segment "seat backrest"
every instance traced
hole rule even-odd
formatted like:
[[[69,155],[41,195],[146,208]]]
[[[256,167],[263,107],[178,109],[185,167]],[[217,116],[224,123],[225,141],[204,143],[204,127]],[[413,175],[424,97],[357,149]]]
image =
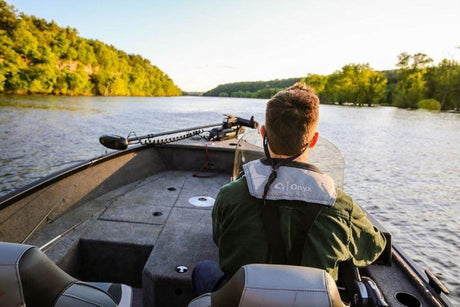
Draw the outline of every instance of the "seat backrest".
[[[40,306],[52,306],[55,302],[60,293],[77,280],[61,269],[44,254],[41,250],[33,246],[23,254],[18,264],[19,269],[21,286],[23,290],[25,301],[27,305]]]
[[[0,306],[20,306],[24,305],[45,306],[51,306],[61,291],[76,280],[63,271],[58,267],[42,252],[34,246],[2,242],[0,245],[0,278],[2,289],[2,295],[0,297]]]
[[[35,246],[0,242],[0,306],[55,306],[78,306],[85,302],[89,305],[102,306],[131,306],[132,296],[132,289],[124,285],[108,283],[86,283],[80,282],[62,270]]]
[[[25,299],[21,284],[21,280],[19,270],[19,262],[22,257],[32,246],[9,243],[0,243],[0,293],[1,291],[0,300],[0,306],[21,306],[25,305]]]
[[[296,266],[278,265],[258,264],[244,265],[222,288],[215,292],[200,297],[191,302],[190,306],[209,306],[209,300],[212,306],[240,306],[244,307],[263,306],[344,306],[342,302],[336,285],[333,279],[326,271],[314,268]],[[204,305],[199,305],[201,299]]]

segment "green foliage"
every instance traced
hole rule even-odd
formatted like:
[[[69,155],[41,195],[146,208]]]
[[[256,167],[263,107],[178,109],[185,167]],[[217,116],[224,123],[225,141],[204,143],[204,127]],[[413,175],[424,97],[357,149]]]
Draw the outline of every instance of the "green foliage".
[[[432,61],[427,55],[420,53],[413,55],[402,53],[398,56],[398,69],[379,72],[374,70],[367,64],[347,64],[340,70],[328,75],[309,74],[300,81],[314,88],[323,103],[351,103],[359,105],[371,105],[381,103],[406,108],[418,108],[417,103],[425,98],[433,98],[440,102],[441,110],[460,109],[460,64],[452,60],[443,60],[436,66],[428,66]],[[207,96],[263,98],[270,98],[277,92],[300,80],[296,78],[290,79],[253,82],[242,82],[220,85],[214,89],[203,94]]]
[[[322,95],[320,94],[323,93],[328,82],[328,76],[326,76],[315,74],[308,74],[307,77],[301,79],[301,83],[302,82],[308,85],[313,88],[318,95]]]
[[[147,60],[138,55],[130,55],[113,47],[96,40],[89,40],[79,37],[77,31],[72,28],[62,28],[53,22],[19,13],[4,1],[0,0],[0,92],[19,94],[93,95],[127,95],[150,96],[173,96],[182,95],[181,91],[166,74]]]
[[[390,105],[393,103],[396,89],[397,79],[397,70],[384,70],[386,71],[382,71],[382,72],[387,80],[384,97],[381,102],[381,103],[385,104]]]
[[[5,73],[6,75],[6,71],[3,64],[0,64],[0,92],[4,91],[5,84],[6,78]]]
[[[437,111],[441,110],[441,103],[438,101],[434,99],[423,99],[417,103],[417,108],[430,110],[433,111]]]
[[[348,102],[360,105],[366,104],[370,106],[379,102],[384,98],[387,80],[384,74],[373,70],[368,64],[350,64],[344,66],[341,70],[327,76],[323,76],[314,74],[310,74],[301,81],[314,88],[323,103],[333,103],[337,102],[341,104]]]
[[[279,79],[268,81],[245,82],[241,82],[231,83],[220,85],[213,89],[204,93],[203,92],[203,96],[230,97],[263,98],[270,98],[279,91],[288,87],[301,80],[299,78],[292,78],[288,79]]]
[[[2,29],[10,33],[14,30],[17,24],[17,13],[15,9],[11,6],[9,6],[4,0],[0,1],[0,29]]]
[[[398,82],[396,86],[394,102],[395,105],[402,108],[414,108],[417,102],[425,97],[425,90],[426,92],[424,77],[425,71],[413,71],[415,72],[400,70],[398,73]]]
[[[456,108],[460,108],[460,64],[455,61],[444,59],[436,66],[429,69],[426,75],[427,86],[428,90],[428,96],[440,101],[442,111],[443,110],[448,110]]]
[[[396,106],[404,108],[416,108],[417,102],[426,97],[426,92],[425,75],[427,72],[427,65],[433,61],[426,55],[422,53],[418,53],[414,55],[410,55],[404,52],[399,55],[397,66],[400,68],[397,73],[397,85],[396,83],[394,102]]]
[[[377,103],[383,103],[404,108],[418,108],[417,103],[425,98],[433,98],[440,102],[441,110],[460,109],[460,64],[452,60],[443,60],[436,66],[428,66],[432,61],[427,55],[420,53],[412,55],[401,53],[398,57],[398,70],[390,70],[379,72],[372,70],[368,64],[353,64],[345,65],[341,70],[326,76],[310,74],[301,81],[314,88],[322,102],[342,104],[348,102],[360,105],[365,104],[369,105]]]
[[[398,57],[397,67],[401,68],[397,71],[397,81],[392,93],[395,106],[407,108],[418,108],[421,100],[433,98],[434,100],[439,101],[441,110],[460,109],[460,64],[452,60],[443,59],[437,66],[428,66],[432,61],[428,56],[422,53],[418,53],[414,55],[410,55],[406,53],[401,53]]]

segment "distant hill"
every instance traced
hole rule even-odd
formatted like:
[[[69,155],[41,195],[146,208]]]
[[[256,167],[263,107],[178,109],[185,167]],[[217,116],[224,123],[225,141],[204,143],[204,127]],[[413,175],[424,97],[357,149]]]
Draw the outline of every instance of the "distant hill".
[[[49,22],[43,19],[17,12],[14,7],[9,5],[5,1],[0,0],[0,93],[23,94],[89,95],[116,95],[155,96],[173,96],[182,95],[181,91],[165,73],[145,59],[138,55],[128,54],[100,41],[85,39],[79,36],[76,29],[59,27],[54,21]]]
[[[276,93],[281,90],[286,88],[301,80],[301,78],[291,78],[287,79],[279,79],[268,81],[257,81],[253,82],[249,81],[245,82],[240,82],[224,84],[220,85],[213,89],[202,94],[204,96],[229,97],[263,98],[270,98]]]

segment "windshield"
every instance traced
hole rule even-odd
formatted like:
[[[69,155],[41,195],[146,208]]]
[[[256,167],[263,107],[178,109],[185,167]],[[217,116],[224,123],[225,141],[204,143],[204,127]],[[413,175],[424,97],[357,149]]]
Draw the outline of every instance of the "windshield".
[[[245,133],[240,136],[235,152],[232,180],[236,179],[240,175],[243,170],[243,164],[262,158],[265,156],[263,148],[263,140],[258,130],[256,129],[247,129]]]

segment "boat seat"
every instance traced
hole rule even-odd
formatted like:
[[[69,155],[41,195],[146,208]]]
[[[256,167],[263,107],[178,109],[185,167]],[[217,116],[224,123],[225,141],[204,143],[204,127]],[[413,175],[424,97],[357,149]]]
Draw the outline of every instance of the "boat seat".
[[[319,269],[307,267],[280,265],[256,264],[242,266],[235,274],[222,288],[214,292],[201,295],[190,302],[189,307],[218,306],[240,306],[244,307],[263,306],[326,306],[343,307],[344,305],[341,300],[337,287],[333,279],[326,271]]]
[[[21,244],[0,242],[0,306],[54,306],[58,307],[65,306],[132,306],[132,288],[123,284],[101,283],[88,283],[77,280],[62,270],[41,251],[37,247]]]

